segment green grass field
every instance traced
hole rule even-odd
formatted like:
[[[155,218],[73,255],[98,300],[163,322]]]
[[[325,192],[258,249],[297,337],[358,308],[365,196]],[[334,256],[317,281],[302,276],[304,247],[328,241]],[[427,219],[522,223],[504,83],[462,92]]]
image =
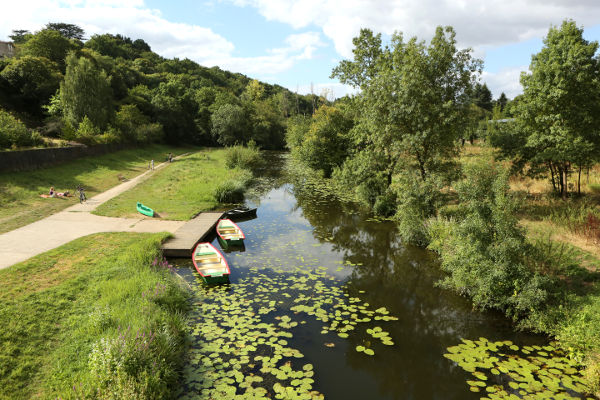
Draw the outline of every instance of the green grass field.
[[[185,343],[185,321],[182,316],[187,308],[187,293],[182,287],[180,278],[163,265],[152,265],[159,254],[159,245],[166,234],[108,233],[85,237],[4,270],[0,270],[0,350],[0,399],[130,398],[131,393],[147,393],[146,398],[169,398],[177,379]]]
[[[64,198],[41,198],[40,194],[48,193],[50,186],[54,186],[57,191],[62,192],[67,190],[74,194],[77,185],[82,185],[86,190],[86,195],[90,197],[106,190],[121,183],[119,178],[130,179],[147,170],[149,160],[154,159],[156,163],[164,161],[168,153],[172,151],[175,155],[197,150],[189,148],[180,148],[157,145],[153,145],[138,149],[125,150],[100,156],[83,158],[56,166],[32,171],[4,173],[0,177],[0,233],[7,232],[35,221],[57,212],[73,204],[78,201],[76,197]]]
[[[247,181],[250,175],[248,171],[236,168],[228,169],[225,162],[226,149],[205,149],[175,161],[169,167],[155,172],[152,178],[145,181],[105,203],[98,207],[94,213],[99,215],[115,217],[141,217],[135,206],[138,201],[151,208],[157,213],[160,218],[175,220],[188,220],[200,212],[216,209],[219,205],[214,196],[215,189],[227,181]]]

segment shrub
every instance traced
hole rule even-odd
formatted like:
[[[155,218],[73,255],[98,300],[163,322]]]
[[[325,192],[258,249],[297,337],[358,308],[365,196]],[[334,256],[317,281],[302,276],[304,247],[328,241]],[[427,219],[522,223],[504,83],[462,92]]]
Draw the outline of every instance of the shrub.
[[[244,198],[245,185],[238,181],[230,180],[224,182],[215,189],[214,196],[215,200],[221,203],[225,203],[229,204],[242,202]]]
[[[262,162],[260,151],[254,142],[250,141],[247,146],[237,145],[226,148],[226,166],[231,169],[238,167],[239,168],[252,170],[260,166]]]
[[[431,217],[435,214],[441,203],[441,189],[443,184],[441,178],[435,175],[431,175],[428,180],[423,182],[420,178],[414,175],[401,175],[395,189],[398,196],[398,205],[395,217],[398,222],[398,226],[400,234],[405,241],[414,244],[422,246],[426,246],[429,241],[426,223],[427,219]]]
[[[7,112],[0,110],[0,148],[27,146],[32,144],[32,137],[25,125],[19,120]]]
[[[86,116],[79,125],[75,133],[75,139],[81,143],[88,144],[93,144],[97,142],[98,138],[96,137],[100,135],[99,129],[95,127],[91,120]]]
[[[527,258],[532,252],[532,248],[525,240],[524,234],[517,224],[515,213],[518,206],[509,193],[508,171],[486,161],[465,166],[465,179],[458,183],[456,187],[464,217],[461,221],[439,219],[431,220],[429,224],[430,248],[440,253],[443,270],[450,273],[440,284],[472,299],[475,306],[481,309],[498,309],[515,319],[534,313],[543,308],[549,297],[550,280],[527,267]]]

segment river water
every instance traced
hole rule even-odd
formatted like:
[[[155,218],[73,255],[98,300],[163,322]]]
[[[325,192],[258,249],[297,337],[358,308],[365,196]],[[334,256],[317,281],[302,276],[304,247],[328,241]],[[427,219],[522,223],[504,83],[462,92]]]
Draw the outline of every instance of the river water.
[[[223,252],[231,269],[230,284],[215,288],[205,288],[189,260],[174,260],[178,273],[188,282],[195,295],[190,323],[193,337],[180,398],[261,398],[397,399],[478,399],[483,393],[473,393],[466,381],[474,377],[445,356],[448,347],[483,337],[491,341],[510,341],[519,346],[547,345],[547,338],[516,332],[511,323],[499,314],[475,311],[467,299],[436,287],[436,282],[442,277],[434,253],[402,243],[393,223],[374,221],[358,210],[317,194],[302,193],[281,174],[281,159],[271,166],[269,183],[250,203],[258,206],[258,218],[238,223],[246,235],[245,248]],[[268,332],[274,336],[274,329],[287,335],[284,345],[272,347],[267,339]],[[387,332],[387,339],[373,336],[373,330]],[[357,350],[358,345],[372,350],[373,356]],[[281,387],[297,388],[295,392],[280,392]],[[259,391],[245,390],[251,386],[264,388]],[[217,239],[212,237],[213,246],[220,248]]]

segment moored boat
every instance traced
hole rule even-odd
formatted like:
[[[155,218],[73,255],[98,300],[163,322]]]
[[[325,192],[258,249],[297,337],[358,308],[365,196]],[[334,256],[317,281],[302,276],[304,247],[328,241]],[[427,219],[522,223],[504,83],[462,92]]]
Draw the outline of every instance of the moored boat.
[[[256,218],[257,214],[257,208],[251,208],[244,206],[238,208],[232,209],[224,213],[224,217],[232,220],[249,219]]]
[[[138,212],[147,216],[152,217],[154,216],[154,210],[146,206],[139,202],[138,201],[136,207]]]
[[[213,246],[210,243],[204,242],[198,244],[194,250],[192,258],[196,269],[206,283],[227,283],[229,280],[230,270],[227,262],[221,253]]]
[[[245,236],[240,227],[229,219],[220,219],[217,224],[216,229],[219,241],[221,245],[225,248],[230,247],[228,246],[243,245],[244,243]]]

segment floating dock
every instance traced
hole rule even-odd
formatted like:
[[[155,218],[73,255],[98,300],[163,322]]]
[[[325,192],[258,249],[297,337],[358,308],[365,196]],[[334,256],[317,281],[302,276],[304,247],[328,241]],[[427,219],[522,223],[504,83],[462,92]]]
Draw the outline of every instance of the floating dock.
[[[215,227],[219,219],[223,216],[223,212],[207,212],[200,214],[175,231],[173,238],[169,239],[163,244],[162,248],[164,256],[169,257],[191,257],[195,245],[208,235]]]

